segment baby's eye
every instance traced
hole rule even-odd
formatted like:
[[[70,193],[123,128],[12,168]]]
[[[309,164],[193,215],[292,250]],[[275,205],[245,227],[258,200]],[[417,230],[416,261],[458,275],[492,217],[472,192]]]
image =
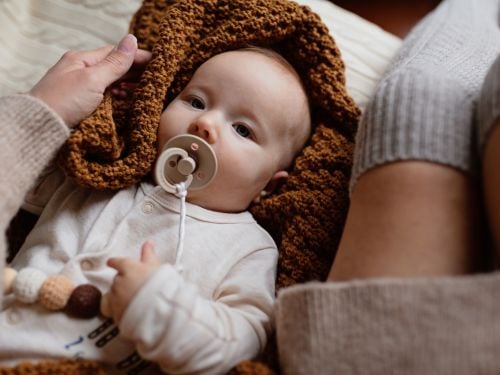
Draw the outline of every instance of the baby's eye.
[[[196,98],[192,98],[190,101],[191,105],[193,108],[203,110],[205,108],[204,104],[200,99]]]
[[[249,128],[246,125],[242,124],[233,124],[233,127],[238,134],[239,135],[245,138],[247,138],[251,136],[251,132]]]

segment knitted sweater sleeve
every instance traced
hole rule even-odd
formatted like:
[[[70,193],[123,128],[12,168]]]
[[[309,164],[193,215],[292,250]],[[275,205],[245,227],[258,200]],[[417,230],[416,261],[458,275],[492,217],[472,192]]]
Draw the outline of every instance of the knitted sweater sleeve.
[[[474,139],[474,112],[481,86],[488,69],[500,51],[500,30],[497,23],[499,8],[499,0],[483,0],[480,6],[469,0],[446,0],[415,27],[405,40],[390,69],[381,80],[371,101],[363,114],[357,135],[351,186],[352,191],[360,176],[372,168],[392,162],[407,160],[419,160],[442,164],[467,172],[477,163],[477,154]]]
[[[4,234],[11,219],[20,207],[24,196],[44,167],[55,154],[69,134],[69,130],[60,117],[42,102],[28,95],[14,95],[0,98],[0,193],[1,197],[0,224]],[[0,247],[0,257],[2,264],[5,257],[6,245],[3,237]]]
[[[500,373],[500,362],[496,359],[500,348],[500,326],[498,322],[500,307],[497,296],[500,285],[500,272],[487,275],[418,279],[381,279],[363,280],[340,283],[314,283],[286,288],[278,297],[276,317],[277,323],[277,336],[280,362],[284,374],[368,374],[372,375],[401,374],[409,375],[428,374],[460,375]]]

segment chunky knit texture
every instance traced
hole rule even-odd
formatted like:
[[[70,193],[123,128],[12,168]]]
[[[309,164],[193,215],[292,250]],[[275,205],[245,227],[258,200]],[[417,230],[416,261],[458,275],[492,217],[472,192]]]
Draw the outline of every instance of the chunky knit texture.
[[[81,360],[63,360],[59,361],[48,361],[38,364],[24,363],[12,368],[0,368],[0,375],[62,375],[60,374],[69,375],[105,375],[105,373],[96,362]]]
[[[93,115],[82,122],[72,135],[61,153],[61,162],[67,173],[80,184],[98,189],[118,189],[136,183],[150,171],[156,156],[156,135],[160,117],[165,105],[182,90],[197,68],[209,58],[224,51],[241,48],[249,44],[273,48],[282,54],[295,68],[303,80],[313,105],[313,121],[316,128],[321,127],[336,128],[345,137],[352,138],[359,110],[345,91],[344,68],[339,51],[319,17],[306,8],[285,0],[275,1],[263,0],[241,1],[218,0],[192,1],[156,1],[144,1],[132,22],[131,32],[137,35],[140,47],[153,51],[153,58],[143,75],[138,88],[130,100],[117,100],[108,95]]]
[[[152,50],[153,56],[141,78],[139,85],[130,99],[117,99],[108,94],[96,112],[77,127],[61,152],[59,160],[66,172],[82,185],[98,189],[118,189],[135,183],[149,173],[156,156],[156,134],[161,114],[166,104],[180,92],[200,65],[214,55],[250,45],[266,47],[276,50],[289,61],[301,77],[311,103],[313,133],[309,143],[295,161],[288,180],[277,194],[252,207],[252,212],[258,221],[273,235],[280,248],[277,289],[300,282],[326,279],[342,230],[348,205],[348,184],[352,160],[353,140],[360,111],[345,90],[344,66],[338,48],[320,18],[308,8],[286,0],[186,0],[182,1],[146,0],[132,20],[130,31],[137,36],[140,48]],[[263,357],[269,366],[247,362],[235,369],[235,374],[263,373],[262,368],[278,370],[273,340]]]

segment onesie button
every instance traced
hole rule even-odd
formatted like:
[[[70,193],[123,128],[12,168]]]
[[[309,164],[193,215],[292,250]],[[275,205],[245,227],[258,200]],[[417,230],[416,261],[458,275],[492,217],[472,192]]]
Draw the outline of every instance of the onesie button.
[[[83,260],[81,263],[81,268],[84,270],[91,270],[93,267],[93,265],[91,261],[89,260]]]
[[[21,319],[21,315],[19,311],[16,308],[12,308],[8,310],[6,314],[6,319],[9,324],[14,325],[20,323]]]
[[[150,202],[145,202],[142,207],[142,211],[146,214],[150,214],[153,210],[153,204]]]

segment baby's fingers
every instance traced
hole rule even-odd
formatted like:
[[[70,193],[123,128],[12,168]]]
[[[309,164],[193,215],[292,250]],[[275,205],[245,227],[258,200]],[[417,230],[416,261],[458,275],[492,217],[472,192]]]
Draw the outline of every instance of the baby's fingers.
[[[141,262],[144,263],[155,265],[157,265],[161,264],[160,260],[157,255],[155,251],[155,246],[153,241],[149,240],[142,245],[141,250]]]
[[[112,257],[107,260],[107,265],[110,267],[115,269],[118,273],[118,274],[123,275],[127,269],[127,264],[129,264],[130,260],[126,258],[120,257]]]
[[[107,293],[102,296],[100,304],[100,310],[101,314],[105,317],[112,317],[112,314],[111,305],[109,301],[110,296],[109,293]]]

